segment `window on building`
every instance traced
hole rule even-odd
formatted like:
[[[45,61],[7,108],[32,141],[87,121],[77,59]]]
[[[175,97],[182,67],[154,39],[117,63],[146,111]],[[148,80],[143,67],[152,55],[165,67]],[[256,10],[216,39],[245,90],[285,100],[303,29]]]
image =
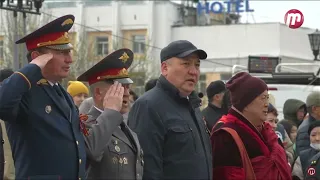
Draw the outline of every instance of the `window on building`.
[[[97,37],[96,40],[96,52],[98,56],[104,56],[108,54],[109,46],[109,44],[108,37]]]
[[[3,59],[4,55],[4,49],[3,42],[4,41],[0,40],[0,59]]]
[[[198,84],[196,88],[197,92],[202,92],[205,96],[206,94],[206,87],[207,89],[206,80],[206,74],[201,74],[199,79]]]
[[[105,1],[107,0],[87,0],[85,1],[84,2],[85,6],[88,6],[86,7],[91,6],[100,6],[111,5],[112,1],[107,1],[109,0]]]
[[[135,5],[140,4],[142,4],[147,3],[145,1],[141,0],[124,0],[120,2],[122,2],[122,3]]]
[[[145,47],[146,40],[144,35],[134,35],[132,39],[133,39],[134,43],[133,41],[133,52],[136,53],[144,53],[145,51],[146,45]]]
[[[51,9],[56,8],[61,8],[70,7],[68,8],[76,7],[77,3],[76,5],[76,2],[67,2],[70,0],[64,0],[66,1],[54,2],[47,2],[46,4],[47,8]]]

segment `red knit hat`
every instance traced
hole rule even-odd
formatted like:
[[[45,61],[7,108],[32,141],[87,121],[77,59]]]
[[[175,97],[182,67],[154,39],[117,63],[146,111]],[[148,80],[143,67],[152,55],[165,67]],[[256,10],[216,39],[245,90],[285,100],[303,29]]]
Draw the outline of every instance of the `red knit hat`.
[[[254,77],[253,77],[249,74],[245,72],[240,72],[234,76],[227,82],[226,86],[229,91],[230,91],[231,101],[232,105],[240,111],[244,111],[242,110],[248,105],[257,97],[266,90],[268,89],[268,88],[264,81],[258,78]]]

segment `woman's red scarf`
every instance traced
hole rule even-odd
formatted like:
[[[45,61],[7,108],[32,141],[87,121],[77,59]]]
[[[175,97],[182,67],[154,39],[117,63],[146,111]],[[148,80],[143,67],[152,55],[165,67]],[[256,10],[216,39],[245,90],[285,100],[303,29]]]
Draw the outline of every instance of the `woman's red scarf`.
[[[237,125],[244,129],[251,134],[253,138],[257,141],[260,146],[260,149],[264,156],[259,156],[251,159],[252,166],[254,170],[255,174],[257,180],[259,179],[268,180],[291,180],[291,169],[288,163],[286,156],[285,150],[279,145],[277,136],[268,123],[264,123],[264,126],[261,132],[263,139],[251,128],[246,124],[240,120],[236,117],[230,114],[226,115],[228,116],[224,116],[218,121],[225,124],[232,123]]]

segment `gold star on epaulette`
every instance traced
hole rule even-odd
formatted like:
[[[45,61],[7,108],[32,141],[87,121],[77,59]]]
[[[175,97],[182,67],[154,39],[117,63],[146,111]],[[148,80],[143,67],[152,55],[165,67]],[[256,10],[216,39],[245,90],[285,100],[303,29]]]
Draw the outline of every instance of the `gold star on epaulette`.
[[[124,63],[130,58],[125,51],[123,54],[119,59],[122,60],[123,64]]]
[[[70,19],[67,19],[60,25],[63,26],[70,24],[73,24],[73,20],[69,18]]]

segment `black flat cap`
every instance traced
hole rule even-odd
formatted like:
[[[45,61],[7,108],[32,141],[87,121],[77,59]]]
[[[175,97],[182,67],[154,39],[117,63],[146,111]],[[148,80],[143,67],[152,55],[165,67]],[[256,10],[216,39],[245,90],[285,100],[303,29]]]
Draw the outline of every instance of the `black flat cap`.
[[[221,93],[222,92],[226,91],[226,87],[224,82],[220,80],[216,80],[218,81],[214,81],[210,83],[206,90],[206,91],[208,98],[210,98],[217,94]]]
[[[58,50],[65,50],[72,49],[73,47],[70,42],[71,42],[69,37],[68,35],[68,31],[70,30],[74,23],[75,17],[72,15],[67,15],[60,17],[45,25],[15,42],[17,43],[15,44],[26,43],[26,44],[28,51],[38,48],[42,47],[46,47]]]
[[[121,82],[119,83],[126,84],[132,84],[133,82],[129,77],[128,69],[131,65],[133,60],[134,55],[132,51],[128,49],[123,48],[125,49],[120,49],[113,52],[96,64],[77,78],[78,81],[83,81],[88,82],[90,86],[91,85],[99,81],[111,80]]]
[[[205,59],[207,58],[207,54],[204,50],[198,49],[197,48],[197,47],[190,42],[186,40],[177,40],[179,41],[174,41],[162,49],[160,54],[161,62],[165,61],[173,57],[183,58],[188,56],[193,53],[195,53],[198,55],[199,59]]]

